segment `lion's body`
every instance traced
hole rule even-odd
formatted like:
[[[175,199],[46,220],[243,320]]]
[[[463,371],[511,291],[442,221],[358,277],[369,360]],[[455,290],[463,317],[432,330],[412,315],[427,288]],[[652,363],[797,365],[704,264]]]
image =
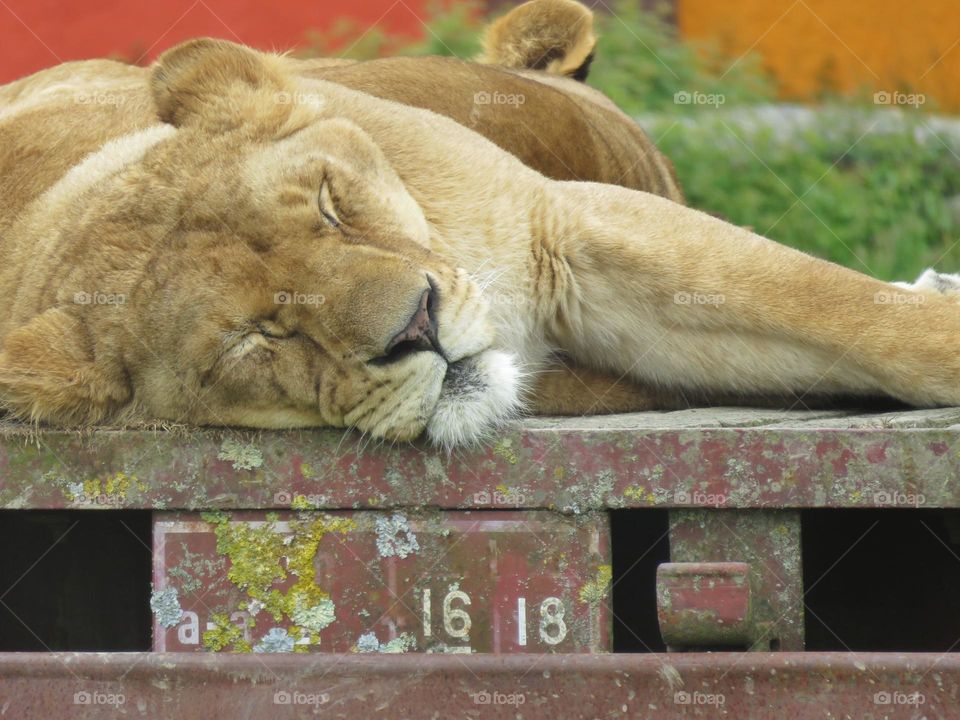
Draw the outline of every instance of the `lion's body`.
[[[532,168],[553,179],[603,182],[651,192],[682,203],[683,198],[670,161],[660,153],[639,126],[602,96],[577,82],[541,73],[524,74],[448,58],[391,58],[333,68],[312,66],[306,61],[300,72],[305,76],[331,81],[374,96],[439,113],[483,135]]]
[[[960,332],[958,308],[939,295],[900,291],[919,301],[894,305],[875,302],[894,287],[802,254],[653,194],[602,183],[553,180],[525,164],[543,163],[526,134],[510,135],[512,107],[481,123],[496,144],[469,127],[475,93],[499,91],[487,79],[522,90],[531,122],[565,121],[548,142],[568,160],[541,170],[616,182],[621,171],[629,184],[679,199],[672,173],[645,138],[585,91],[560,92],[553,86],[494,69],[435,60],[368,64],[318,67],[220,42],[197,41],[168,52],[151,71],[102,62],[62,66],[0,90],[0,298],[8,309],[0,323],[0,399],[18,416],[65,424],[124,419],[167,419],[264,427],[353,426],[377,435],[407,440],[425,430],[446,446],[472,440],[519,408],[523,372],[536,376],[561,352],[583,365],[639,384],[616,390],[613,408],[601,397],[550,386],[568,411],[655,407],[666,397],[795,396],[813,394],[888,395],[913,404],[960,403],[960,366],[950,346]],[[404,105],[402,77],[431,78],[444,88],[441,115],[415,106],[432,104],[412,83]]]

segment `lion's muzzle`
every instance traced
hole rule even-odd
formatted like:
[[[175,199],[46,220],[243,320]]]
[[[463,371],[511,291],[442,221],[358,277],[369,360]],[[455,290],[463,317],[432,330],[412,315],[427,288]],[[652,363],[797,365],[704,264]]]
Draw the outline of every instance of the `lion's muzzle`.
[[[387,344],[384,356],[380,361],[392,362],[412,352],[425,351],[432,351],[444,356],[438,337],[438,332],[436,314],[436,291],[431,282],[431,287],[423,291],[416,310],[412,318],[405,328],[394,336]]]
[[[517,415],[521,408],[521,375],[514,356],[497,350],[486,350],[449,365],[435,410],[427,425],[427,434],[433,442],[448,449],[478,442],[498,426]]]

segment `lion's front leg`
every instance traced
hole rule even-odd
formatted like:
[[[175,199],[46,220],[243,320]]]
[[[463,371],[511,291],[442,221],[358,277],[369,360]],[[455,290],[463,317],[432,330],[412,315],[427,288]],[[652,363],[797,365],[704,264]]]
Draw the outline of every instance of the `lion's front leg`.
[[[611,186],[583,183],[554,183],[533,234],[532,259],[535,283],[546,290],[538,307],[538,319],[547,337],[576,359],[590,365],[615,368],[640,382],[709,394],[886,394],[915,405],[960,404],[960,359],[954,349],[960,336],[960,309],[938,294],[902,289],[812,257],[664,199]]]
[[[675,394],[640,384],[621,373],[606,372],[577,365],[568,358],[559,358],[536,374],[530,392],[529,410],[536,415],[552,415],[575,416],[620,413],[654,410],[672,410],[682,406]]]

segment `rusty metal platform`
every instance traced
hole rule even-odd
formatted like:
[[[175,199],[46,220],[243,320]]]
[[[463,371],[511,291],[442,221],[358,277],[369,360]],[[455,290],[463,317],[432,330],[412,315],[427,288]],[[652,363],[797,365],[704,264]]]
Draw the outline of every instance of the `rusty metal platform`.
[[[960,509],[960,409],[862,414],[842,411],[788,412],[719,408],[614,416],[530,419],[508,426],[483,448],[446,455],[424,445],[388,448],[336,430],[268,432],[178,428],[104,428],[74,433],[0,424],[0,510],[90,511],[147,510],[152,518],[153,650],[149,653],[0,653],[0,717],[203,717],[216,716],[672,718],[960,718],[960,656],[948,653],[805,653],[802,509]],[[610,511],[659,508],[668,518],[669,559],[656,572],[656,610],[667,654],[612,655]]]
[[[960,657],[892,654],[820,653],[549,656],[293,656],[212,655],[188,654],[54,654],[29,658],[0,653],[0,712],[15,718],[74,718],[135,717],[204,720],[211,718],[458,718],[509,719],[560,718],[564,720],[687,718],[826,720],[955,720],[960,714]]]
[[[388,448],[340,431],[247,432],[232,430],[96,430],[83,433],[0,428],[0,508],[131,508],[197,510],[228,509],[379,509],[403,507],[472,508],[546,508],[571,513],[605,509],[702,507],[706,508],[925,507],[960,508],[960,483],[944,481],[960,477],[960,408],[864,415],[840,412],[788,412],[719,408],[700,410],[575,418],[530,419],[503,429],[489,445],[475,451],[459,451],[450,456],[423,445]]]

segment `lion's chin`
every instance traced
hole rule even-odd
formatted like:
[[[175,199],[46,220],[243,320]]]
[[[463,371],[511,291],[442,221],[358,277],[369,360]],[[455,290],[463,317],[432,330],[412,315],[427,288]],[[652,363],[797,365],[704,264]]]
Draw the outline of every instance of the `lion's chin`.
[[[427,425],[427,434],[432,442],[448,450],[465,445],[475,444],[497,426],[517,415],[521,408],[521,376],[513,355],[494,350],[487,350],[452,364],[447,371],[436,407]]]

